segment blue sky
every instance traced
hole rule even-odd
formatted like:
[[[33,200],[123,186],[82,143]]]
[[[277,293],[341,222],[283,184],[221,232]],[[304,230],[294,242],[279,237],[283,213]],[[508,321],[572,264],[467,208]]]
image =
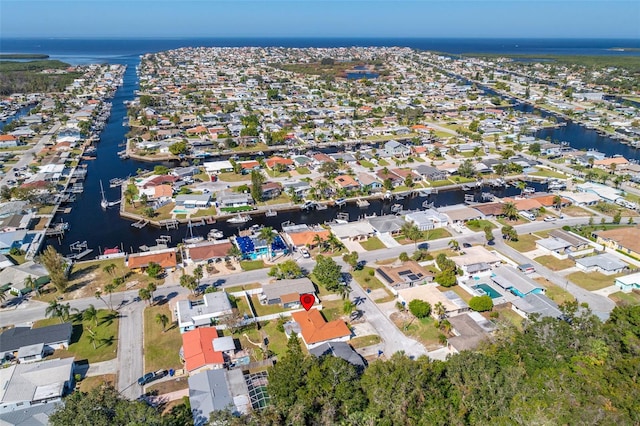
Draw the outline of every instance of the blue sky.
[[[111,0],[54,1],[18,0],[0,0],[0,37],[7,37],[209,37],[406,37],[425,37],[610,38],[640,38],[640,1],[536,0],[467,1],[453,0],[289,0],[285,1],[267,0]]]

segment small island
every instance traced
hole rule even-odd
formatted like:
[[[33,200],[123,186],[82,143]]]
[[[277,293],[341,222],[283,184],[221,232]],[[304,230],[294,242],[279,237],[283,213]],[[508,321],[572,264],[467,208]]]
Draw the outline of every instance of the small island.
[[[6,53],[4,54],[0,54],[0,59],[7,59],[11,60],[20,59],[20,60],[27,59],[48,59],[50,56],[46,54],[42,54],[20,53]]]

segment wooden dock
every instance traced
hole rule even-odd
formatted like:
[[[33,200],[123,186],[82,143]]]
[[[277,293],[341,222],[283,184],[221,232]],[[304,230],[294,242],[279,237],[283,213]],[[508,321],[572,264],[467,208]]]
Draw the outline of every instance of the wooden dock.
[[[136,228],[140,229],[144,227],[148,224],[149,224],[149,220],[146,220],[142,219],[137,222],[131,224],[131,226]]]

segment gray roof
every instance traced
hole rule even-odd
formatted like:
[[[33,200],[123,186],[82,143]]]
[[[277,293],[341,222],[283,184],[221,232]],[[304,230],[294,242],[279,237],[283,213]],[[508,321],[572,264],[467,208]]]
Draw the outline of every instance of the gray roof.
[[[565,231],[561,229],[556,229],[549,232],[549,235],[553,237],[559,238],[577,247],[578,246],[584,245],[589,243],[589,241],[569,232]]]
[[[36,281],[49,275],[45,267],[32,261],[28,261],[19,265],[14,265],[6,267],[0,274],[0,283],[5,284],[10,284],[17,290],[21,290],[25,288],[24,283],[25,278],[30,276]]]
[[[384,216],[381,216],[369,218],[367,219],[373,228],[375,228],[377,232],[382,233],[391,232],[395,232],[399,231],[406,222],[405,220],[396,216],[388,215]]]
[[[17,351],[20,347],[43,343],[46,345],[62,342],[69,342],[72,332],[72,323],[63,323],[50,326],[38,328],[21,327],[17,327],[7,330],[0,335],[0,354]]]
[[[221,352],[232,351],[236,349],[235,344],[233,336],[226,336],[224,337],[217,338],[212,341],[214,351]]]
[[[235,411],[232,398],[228,388],[225,370],[221,369],[215,369],[205,371],[189,377],[188,379],[189,389],[189,398],[195,426],[207,424],[211,412],[217,410],[222,410],[231,409],[231,411]]]
[[[325,355],[331,355],[342,359],[359,368],[364,368],[366,365],[363,359],[351,346],[344,342],[327,342],[329,343],[324,343],[316,347],[309,350],[311,354],[317,357],[321,357]]]
[[[209,416],[212,411],[229,409],[233,414],[243,413],[247,411],[249,403],[248,388],[242,371],[238,369],[228,371],[223,369],[205,370],[188,378],[189,388],[189,397],[195,426],[207,424]]]
[[[422,164],[420,165],[414,169],[415,171],[416,172],[422,176],[426,176],[436,174],[445,174],[445,172],[441,171],[434,167],[427,165]]]
[[[546,296],[541,294],[529,294],[522,298],[518,298],[511,302],[514,306],[528,315],[533,314],[538,314],[542,317],[548,317],[559,318],[562,314],[555,302],[554,302]]]
[[[52,402],[27,406],[14,407],[11,411],[7,411],[0,413],[0,425],[23,426],[46,426],[50,424],[49,420],[49,416],[60,407],[62,406],[62,402],[56,401],[57,402]]]
[[[625,268],[627,265],[615,256],[608,253],[598,255],[576,259],[576,263],[586,268],[594,267],[598,267],[604,270],[609,271],[613,271]]]
[[[492,275],[492,280],[501,287],[506,290],[513,288],[526,295],[536,289],[542,287],[528,277],[516,271],[513,267],[507,266],[501,266],[493,270],[495,275]]]
[[[470,316],[467,314],[464,314],[447,318],[456,334],[456,336],[448,339],[448,341],[457,351],[472,350],[476,348],[480,343],[488,338],[488,336],[484,329]]]
[[[307,278],[279,280],[271,284],[262,285],[263,293],[267,298],[267,300],[275,300],[286,294],[296,293],[300,294],[315,293],[315,288],[312,282]]]
[[[183,203],[188,201],[203,202],[207,202],[210,200],[211,196],[210,194],[180,194],[175,197],[176,202],[183,202]]]
[[[0,402],[9,404],[14,403],[49,400],[62,397],[64,393],[65,384],[71,380],[74,363],[74,358],[64,358],[24,364],[17,364],[0,370]]]
[[[443,291],[443,295],[460,309],[464,309],[469,307],[468,305],[458,294],[451,290],[449,290],[444,292]]]
[[[571,247],[572,245],[571,243],[559,238],[551,237],[549,238],[541,239],[536,241],[536,244],[548,250],[552,251],[564,249]]]
[[[191,323],[195,325],[209,325],[211,318],[224,315],[230,312],[232,307],[226,292],[222,292],[206,293],[200,301],[181,300],[177,302],[177,310],[180,324]]]
[[[20,358],[25,358],[30,356],[39,355],[43,353],[44,347],[44,343],[39,343],[35,344],[21,347],[18,351],[18,353],[17,357]]]

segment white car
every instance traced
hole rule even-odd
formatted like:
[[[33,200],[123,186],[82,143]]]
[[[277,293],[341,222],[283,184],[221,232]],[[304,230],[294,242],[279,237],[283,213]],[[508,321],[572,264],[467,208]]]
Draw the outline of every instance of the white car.
[[[552,222],[556,220],[557,218],[552,216],[548,216],[544,218],[544,221],[547,222]]]
[[[303,258],[310,258],[310,254],[306,248],[302,248],[301,250],[300,248],[300,252]]]

